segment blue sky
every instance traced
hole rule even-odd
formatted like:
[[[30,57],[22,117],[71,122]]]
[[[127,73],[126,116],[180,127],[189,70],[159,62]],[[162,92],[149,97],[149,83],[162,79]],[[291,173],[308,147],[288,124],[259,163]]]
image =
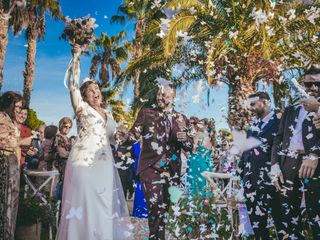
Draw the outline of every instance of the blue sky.
[[[54,21],[47,17],[47,22],[46,35],[44,41],[38,43],[36,57],[35,77],[31,99],[31,107],[37,111],[39,118],[43,120],[48,124],[57,124],[61,117],[65,116],[73,117],[73,114],[69,98],[68,91],[63,84],[64,75],[69,61],[71,57],[69,44],[59,39],[64,27],[63,22]],[[111,16],[117,13],[117,8],[121,4],[121,0],[107,0],[103,1],[99,0],[61,0],[60,2],[64,15],[72,18],[76,18],[84,16],[88,14],[97,19],[98,28],[96,32],[98,33],[102,31],[112,36],[122,30],[126,30],[129,38],[133,33],[133,23],[124,26],[117,24],[109,24]],[[181,99],[179,90],[178,95],[177,110],[182,111],[188,116],[193,116],[215,118],[218,129],[226,126],[225,118],[221,116],[227,112],[227,89],[223,86],[220,88],[211,90],[210,106],[206,105],[207,100],[206,95],[206,91],[201,95],[199,103],[194,103],[192,97],[197,95],[196,86],[192,84],[181,90],[187,95],[187,99]],[[15,38],[10,34],[4,66],[4,76],[3,91],[11,90],[22,92],[23,86],[23,73],[26,51],[24,33]],[[85,78],[88,74],[90,63],[90,57],[82,57],[81,62],[81,79]],[[125,90],[124,99],[128,103],[132,98],[132,86]]]

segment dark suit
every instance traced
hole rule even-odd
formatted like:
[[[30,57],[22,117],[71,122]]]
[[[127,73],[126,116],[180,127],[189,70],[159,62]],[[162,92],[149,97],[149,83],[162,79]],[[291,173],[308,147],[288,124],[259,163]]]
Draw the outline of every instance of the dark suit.
[[[280,199],[282,208],[281,213],[284,224],[284,229],[287,234],[297,237],[299,239],[305,239],[303,232],[303,227],[301,223],[301,216],[305,211],[300,208],[303,192],[305,193],[306,208],[310,224],[312,228],[314,239],[320,239],[320,164],[319,164],[312,179],[299,179],[299,170],[303,160],[306,157],[310,154],[314,154],[320,157],[319,144],[319,130],[316,129],[312,121],[312,114],[309,112],[302,124],[302,140],[305,153],[296,154],[296,155],[289,154],[288,150],[293,133],[292,129],[296,127],[296,123],[298,119],[300,107],[290,107],[286,108],[281,120],[278,132],[275,138],[272,153],[272,164],[279,163],[285,182],[283,187],[286,191],[280,195]]]
[[[275,225],[278,230],[280,226],[278,194],[277,194],[269,176],[271,164],[271,155],[274,137],[277,133],[280,120],[278,118],[274,113],[272,117],[265,125],[261,120],[253,126],[248,132],[248,137],[254,137],[259,139],[263,144],[256,148],[247,151],[243,153],[239,166],[241,179],[244,187],[244,194],[246,198],[246,204],[253,229],[255,234],[255,239],[269,239],[269,229],[267,228],[268,222],[268,211],[272,215]]]
[[[134,190],[134,180],[135,176],[134,165],[134,155],[133,148],[132,146],[126,147],[128,146],[111,145],[114,158],[116,164],[119,164],[118,168],[117,166],[118,171],[121,181],[124,194],[125,198],[126,197],[129,192],[129,196],[133,194]]]
[[[168,188],[172,185],[176,185],[180,183],[181,165],[180,153],[182,149],[189,151],[193,148],[192,138],[188,136],[187,142],[181,142],[177,141],[177,132],[188,131],[188,119],[183,115],[173,110],[171,120],[161,109],[151,108],[145,109],[141,109],[135,122],[130,132],[133,139],[137,139],[142,137],[142,144],[137,173],[142,183],[144,192],[148,207],[149,213],[149,228],[150,232],[149,239],[164,240],[164,218],[170,204],[168,192]],[[186,129],[181,129],[178,123],[178,119],[185,123]]]

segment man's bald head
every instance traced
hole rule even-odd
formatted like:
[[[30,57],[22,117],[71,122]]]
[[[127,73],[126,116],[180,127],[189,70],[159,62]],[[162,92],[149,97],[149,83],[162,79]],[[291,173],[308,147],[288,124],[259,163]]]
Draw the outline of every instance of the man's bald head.
[[[170,84],[166,85],[160,86],[157,94],[157,101],[158,107],[163,108],[161,109],[171,108],[175,100],[176,96],[176,90],[174,86]]]

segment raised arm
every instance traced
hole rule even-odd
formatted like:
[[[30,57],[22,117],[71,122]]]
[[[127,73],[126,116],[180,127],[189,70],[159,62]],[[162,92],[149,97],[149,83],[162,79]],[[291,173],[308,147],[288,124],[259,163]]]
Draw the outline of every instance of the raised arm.
[[[83,100],[81,96],[79,88],[80,68],[80,61],[81,49],[79,45],[75,45],[72,51],[73,53],[73,57],[69,64],[65,77],[65,84],[68,88],[70,92],[71,101],[74,111],[76,115],[80,111],[83,104]]]

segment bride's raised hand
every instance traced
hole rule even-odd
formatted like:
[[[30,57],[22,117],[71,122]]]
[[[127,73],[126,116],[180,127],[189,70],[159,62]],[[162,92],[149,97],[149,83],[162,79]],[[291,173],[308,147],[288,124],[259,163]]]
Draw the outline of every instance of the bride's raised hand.
[[[81,51],[81,46],[77,44],[75,44],[74,46],[73,44],[72,53],[73,55],[77,53],[80,53]]]

